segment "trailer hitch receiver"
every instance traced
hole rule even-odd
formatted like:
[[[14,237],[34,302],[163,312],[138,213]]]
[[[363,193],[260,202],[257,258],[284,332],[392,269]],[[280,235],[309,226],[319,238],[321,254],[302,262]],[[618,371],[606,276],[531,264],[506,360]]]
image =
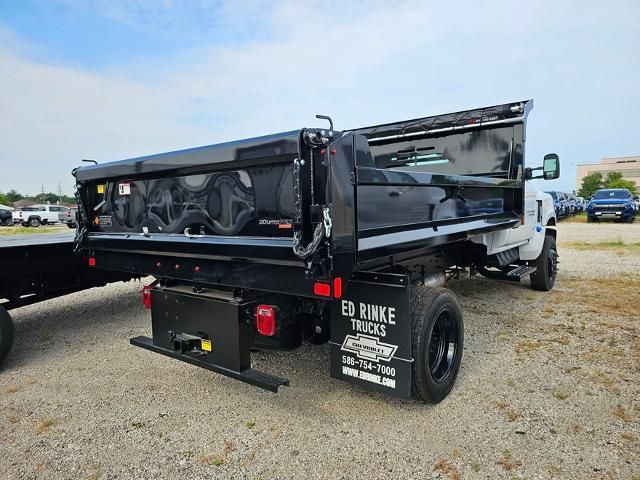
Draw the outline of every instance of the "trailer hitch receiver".
[[[169,341],[173,348],[173,350],[182,353],[190,353],[200,355],[205,355],[206,351],[202,349],[203,340],[207,341],[200,336],[184,333],[177,333],[174,331],[169,331]]]

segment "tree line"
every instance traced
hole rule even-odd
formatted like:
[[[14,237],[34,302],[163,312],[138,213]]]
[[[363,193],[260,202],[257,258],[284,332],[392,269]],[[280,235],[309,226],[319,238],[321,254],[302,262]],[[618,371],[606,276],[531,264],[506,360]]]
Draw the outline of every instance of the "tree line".
[[[619,172],[610,172],[604,177],[601,172],[592,172],[584,177],[580,188],[577,193],[578,196],[585,198],[590,198],[597,190],[605,188],[625,188],[631,191],[634,195],[638,194],[638,188],[634,182],[623,178],[623,174]]]
[[[55,204],[59,202],[68,204],[77,202],[74,197],[65,195],[60,195],[50,192],[46,193],[42,193],[32,196],[22,194],[13,189],[5,193],[0,192],[0,204],[8,206],[14,206],[14,203],[20,200],[27,200],[32,201],[35,203],[40,203],[47,204],[45,203]]]

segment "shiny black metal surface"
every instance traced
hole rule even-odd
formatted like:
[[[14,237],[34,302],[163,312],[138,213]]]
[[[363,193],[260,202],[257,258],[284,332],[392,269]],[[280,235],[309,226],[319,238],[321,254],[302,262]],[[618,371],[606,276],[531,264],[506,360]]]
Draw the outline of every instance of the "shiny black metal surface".
[[[533,100],[525,100],[517,102],[474,109],[401,121],[354,129],[349,131],[366,136],[370,140],[370,144],[375,144],[398,140],[406,136],[418,138],[428,135],[432,136],[476,129],[493,125],[500,125],[516,123],[523,123],[533,107]]]
[[[273,161],[273,157],[277,157],[298,154],[299,130],[277,134],[182,150],[140,157],[101,164],[82,166],[75,171],[76,178],[79,182],[100,181],[111,179],[132,179],[144,177],[172,176],[198,173],[227,168],[240,169],[250,165],[254,166],[260,164],[270,166]],[[232,167],[227,166],[232,163]]]
[[[114,233],[124,232],[172,234],[188,232],[194,235],[206,235],[288,237],[292,236],[292,225],[295,214],[291,158],[277,157],[270,166],[255,167],[211,173],[152,179],[106,181],[99,189],[105,193],[99,193],[97,185],[88,186],[90,202],[97,205],[104,202],[95,215],[90,230],[96,232]],[[126,193],[122,193],[122,184],[126,185]]]
[[[270,391],[277,393],[280,386],[289,386],[289,380],[262,372],[249,368],[241,371],[237,371],[207,362],[198,357],[195,357],[180,353],[167,348],[156,346],[150,337],[139,336],[134,338],[130,339],[130,343],[135,346],[179,360],[226,376]]]
[[[348,280],[353,272],[430,254],[449,245],[458,252],[457,243],[466,241],[468,235],[516,226],[523,209],[524,129],[531,100],[504,105],[324,135],[320,130],[311,129],[82,168],[76,172],[81,202],[87,218],[77,242],[113,270],[119,268],[204,284],[225,285],[312,296],[312,283],[319,280],[331,283],[337,276]],[[170,265],[174,261],[200,267],[197,273]]]
[[[112,271],[89,267],[86,258],[74,254],[73,234],[63,233],[61,234],[24,235],[0,239],[0,262],[3,266],[0,270],[0,299],[9,300],[2,304],[6,310],[74,292],[118,281],[127,281],[136,275],[121,273],[123,269]]]

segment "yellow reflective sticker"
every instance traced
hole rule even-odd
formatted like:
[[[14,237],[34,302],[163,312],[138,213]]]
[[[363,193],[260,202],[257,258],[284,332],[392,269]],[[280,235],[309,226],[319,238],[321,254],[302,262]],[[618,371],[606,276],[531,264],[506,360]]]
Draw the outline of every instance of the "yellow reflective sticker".
[[[201,349],[208,352],[211,352],[212,348],[211,340],[201,339]]]
[[[98,186],[97,184],[97,193],[100,194],[104,194],[104,186],[103,184],[99,184]]]

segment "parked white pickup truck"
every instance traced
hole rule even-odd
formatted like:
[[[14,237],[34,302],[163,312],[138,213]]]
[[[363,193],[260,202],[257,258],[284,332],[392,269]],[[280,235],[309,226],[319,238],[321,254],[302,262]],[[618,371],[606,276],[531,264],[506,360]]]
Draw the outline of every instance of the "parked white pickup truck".
[[[38,227],[42,224],[52,224],[59,221],[59,213],[71,210],[67,207],[56,205],[33,205],[26,207],[20,207],[13,212],[13,222],[21,224],[24,226]]]

